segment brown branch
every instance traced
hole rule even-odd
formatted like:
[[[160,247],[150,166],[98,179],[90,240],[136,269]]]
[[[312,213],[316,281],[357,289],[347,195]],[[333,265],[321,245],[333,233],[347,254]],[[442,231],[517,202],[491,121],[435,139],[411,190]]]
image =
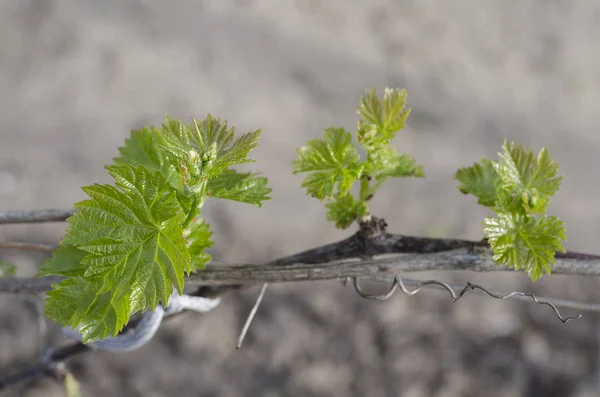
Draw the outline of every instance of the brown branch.
[[[513,269],[497,265],[492,258],[492,252],[485,240],[479,241],[425,238],[390,234],[385,231],[386,224],[382,219],[374,218],[368,222],[362,223],[359,231],[346,239],[275,260],[261,265],[244,264],[238,265],[210,264],[203,270],[194,274],[187,278],[186,285],[203,287],[202,296],[215,296],[228,292],[233,288],[238,289],[258,283],[272,283],[344,279],[350,277],[363,277],[394,276],[400,273],[439,270],[456,270],[481,272],[508,271]],[[573,252],[556,254],[556,263],[552,270],[553,274],[600,276],[600,256]],[[38,293],[50,291],[50,284],[61,280],[54,277],[42,278],[16,278],[0,280],[0,293]]]
[[[491,250],[486,240],[474,241],[455,239],[443,239],[416,237],[391,234],[386,231],[387,225],[384,220],[374,217],[360,224],[359,232],[346,239],[275,260],[263,265],[215,266],[209,265],[206,269],[191,276],[188,280],[188,285],[198,285],[202,296],[213,297],[229,292],[233,288],[238,289],[246,287],[248,283],[312,281],[334,279],[344,279],[348,277],[371,277],[395,276],[402,272],[412,272],[436,270],[457,270],[482,272],[501,271],[512,271],[512,269],[500,266],[493,261]],[[600,276],[600,256],[573,252],[556,254],[556,263],[552,270],[553,274]],[[385,254],[399,254],[392,257],[373,258]]]
[[[30,251],[51,252],[58,247],[56,245],[52,245],[35,243],[13,242],[0,242],[0,249],[10,249]]]
[[[20,211],[12,211],[0,212],[0,224],[36,223],[49,222],[59,222],[64,221],[74,213],[74,210],[47,209],[48,210]]]
[[[360,228],[358,232],[346,239],[275,260],[268,264],[282,266],[302,263],[307,264],[314,264],[330,262],[351,258],[371,258],[378,255],[389,254],[398,254],[417,253],[422,254],[439,252],[462,248],[488,247],[487,240],[474,241],[455,239],[445,239],[418,237],[391,234],[386,231],[387,223],[382,219],[373,217],[368,220],[360,223]]]
[[[410,254],[366,260],[356,259],[313,264],[271,265],[208,266],[205,270],[194,274],[187,279],[188,285],[209,286],[267,282],[271,283],[343,279],[349,277],[360,277],[389,276],[401,273],[440,270],[466,270],[479,272],[508,271],[513,269],[500,266],[494,262],[488,249],[475,249],[461,248],[449,251],[427,254]],[[557,262],[553,269],[553,274],[560,274],[600,276],[600,257],[582,259],[565,256],[557,258]]]

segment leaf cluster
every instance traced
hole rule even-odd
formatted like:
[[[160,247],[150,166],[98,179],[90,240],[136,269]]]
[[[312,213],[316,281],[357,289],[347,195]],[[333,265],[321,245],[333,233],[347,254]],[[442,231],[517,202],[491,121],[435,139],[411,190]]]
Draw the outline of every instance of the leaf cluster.
[[[45,303],[46,313],[59,323],[79,329],[85,342],[116,335],[127,323],[131,315],[139,311],[152,310],[161,302],[165,306],[174,290],[182,294],[185,275],[202,268],[211,258],[206,251],[212,244],[210,227],[200,216],[202,206],[208,197],[227,199],[260,206],[267,199],[271,189],[267,187],[267,179],[255,173],[240,173],[230,167],[237,164],[252,162],[247,156],[257,143],[261,131],[253,131],[236,138],[234,130],[226,122],[208,115],[203,121],[195,121],[190,125],[168,118],[161,128],[145,128],[133,131],[123,147],[119,148],[120,155],[106,169],[114,179],[114,185],[93,184],[82,189],[90,198],[75,204],[77,212],[68,219],[70,226],[59,247],[41,269],[40,275],[61,275],[67,278],[54,286]]]
[[[551,198],[559,189],[563,177],[557,175],[558,163],[552,160],[546,148],[542,148],[537,155],[521,146],[505,141],[502,147],[503,151],[499,153],[500,161],[492,161],[482,158],[480,163],[458,170],[455,176],[460,183],[459,191],[476,196],[479,203],[490,208],[496,213],[496,217],[486,217],[483,230],[493,250],[495,261],[527,272],[534,281],[545,273],[549,274],[554,263],[556,251],[565,252],[561,240],[566,241],[564,224],[559,218],[546,214]]]
[[[334,222],[338,228],[346,228],[356,220],[368,214],[368,202],[384,182],[391,177],[424,176],[423,169],[411,156],[399,153],[390,144],[398,131],[403,128],[410,111],[406,107],[406,90],[386,88],[383,97],[379,97],[375,89],[368,90],[360,101],[357,112],[360,118],[354,135],[358,144],[366,153],[366,159],[362,160],[353,141],[353,134],[342,127],[333,127],[325,130],[322,138],[310,140],[306,145],[298,150],[298,156],[294,162],[294,173],[308,173],[301,184],[310,196],[327,201],[327,219]],[[351,189],[356,182],[360,182],[360,188],[357,195],[351,194]]]

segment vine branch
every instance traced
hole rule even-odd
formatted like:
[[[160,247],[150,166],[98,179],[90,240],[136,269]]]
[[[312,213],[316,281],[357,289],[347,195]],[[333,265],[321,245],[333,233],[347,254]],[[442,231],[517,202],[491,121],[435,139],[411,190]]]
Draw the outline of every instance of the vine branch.
[[[192,275],[186,279],[186,285],[192,286],[223,287],[228,290],[235,284],[237,289],[246,284],[312,281],[342,279],[350,277],[360,277],[369,278],[381,276],[393,276],[400,273],[444,270],[449,271],[455,270],[481,272],[504,271],[513,271],[509,268],[498,266],[492,259],[490,249],[479,249],[459,248],[441,252],[408,254],[367,259],[355,258],[318,262],[321,257],[315,256],[315,262],[297,263],[284,261],[259,265],[251,264],[229,265],[207,265],[205,269]],[[557,262],[553,270],[553,274],[600,276],[600,256],[568,253],[557,257]],[[62,277],[48,277],[14,278],[0,279],[0,293],[27,293],[34,294],[48,292],[51,288],[51,284],[59,282]]]
[[[205,286],[210,288],[212,295],[220,295],[219,288],[226,292],[234,286],[238,289],[247,284],[310,281],[341,279],[356,277],[371,278],[381,276],[395,276],[399,273],[429,271],[435,270],[488,272],[497,271],[512,271],[509,267],[500,266],[493,261],[491,250],[485,240],[475,241],[452,239],[442,239],[406,236],[387,233],[385,221],[374,217],[368,221],[361,223],[359,231],[346,239],[278,259],[261,265],[251,264],[208,264],[204,270],[195,273],[186,279],[186,284],[192,286]],[[600,276],[600,256],[574,252],[556,253],[556,263],[552,270],[553,274]],[[34,278],[16,278],[0,280],[0,293],[41,293],[49,291],[51,284],[60,281],[61,277],[36,277]]]
[[[18,250],[33,251],[46,252],[50,253],[58,247],[55,245],[43,244],[35,243],[13,242],[4,242],[0,241],[0,249],[11,249]]]
[[[8,211],[0,212],[0,224],[36,223],[51,222],[59,222],[64,221],[69,217],[74,214],[74,210],[52,209],[43,209],[45,210],[21,211]]]

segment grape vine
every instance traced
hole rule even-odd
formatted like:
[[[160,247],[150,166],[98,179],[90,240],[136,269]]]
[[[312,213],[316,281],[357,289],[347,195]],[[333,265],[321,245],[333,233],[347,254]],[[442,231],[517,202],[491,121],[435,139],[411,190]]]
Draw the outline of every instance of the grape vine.
[[[261,206],[271,192],[267,179],[255,172],[238,172],[231,166],[251,162],[248,155],[258,142],[260,130],[249,132],[238,137],[225,121],[208,115],[205,119],[186,124],[168,117],[160,128],[144,128],[133,131],[107,171],[114,179],[114,185],[90,185],[82,189],[90,198],[76,204],[76,213],[68,219],[70,225],[60,245],[43,265],[39,276],[57,275],[66,277],[48,293],[45,305],[46,313],[60,324],[78,329],[85,343],[119,334],[134,313],[153,309],[160,303],[166,306],[172,293],[183,291],[185,276],[202,269],[212,258],[206,251],[212,245],[210,228],[200,214],[204,204],[208,198],[220,198]],[[339,228],[346,228],[369,217],[369,202],[388,178],[424,177],[424,169],[409,155],[400,153],[390,145],[397,133],[405,127],[410,110],[406,108],[406,90],[387,88],[381,98],[373,88],[361,98],[357,110],[359,121],[354,134],[341,127],[326,128],[322,138],[311,140],[299,150],[293,165],[293,173],[306,173],[302,185],[310,196],[326,202],[327,218]],[[476,196],[479,203],[491,209],[496,215],[483,220],[483,232],[493,250],[495,262],[528,272],[533,281],[550,272],[556,251],[564,251],[560,241],[566,239],[564,225],[558,218],[546,214],[551,198],[559,188],[562,177],[557,175],[558,167],[544,147],[537,155],[514,143],[504,142],[499,162],[486,159],[456,172],[460,192]],[[359,148],[366,154],[361,159]]]

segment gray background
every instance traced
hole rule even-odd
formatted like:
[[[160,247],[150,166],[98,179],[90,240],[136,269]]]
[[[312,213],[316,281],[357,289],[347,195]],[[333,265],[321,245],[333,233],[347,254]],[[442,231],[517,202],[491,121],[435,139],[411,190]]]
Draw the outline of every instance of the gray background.
[[[598,202],[600,72],[600,3],[593,1],[431,0],[409,1],[287,1],[0,0],[0,209],[67,208],[84,197],[79,186],[110,180],[103,170],[132,128],[163,122],[165,114],[186,119],[211,114],[228,119],[241,132],[262,127],[261,146],[252,154],[274,190],[273,199],[261,209],[230,202],[209,202],[204,213],[215,231],[214,256],[226,260],[262,261],[339,239],[351,233],[338,231],[324,220],[324,207],[300,190],[301,176],[290,175],[296,148],[332,124],[354,129],[356,101],[367,87],[406,87],[412,112],[408,129],[397,137],[396,148],[414,155],[425,168],[427,179],[390,182],[373,201],[373,213],[386,218],[393,233],[479,239],[485,210],[457,191],[453,171],[485,156],[494,156],[505,137],[537,149],[546,144],[566,177],[551,209],[567,223],[568,249],[599,254],[600,210]],[[399,295],[386,303],[361,300],[352,290],[333,282],[271,287],[241,352],[233,350],[236,338],[257,290],[229,296],[218,310],[206,315],[186,315],[166,325],[150,345],[127,355],[94,354],[71,361],[70,367],[82,382],[86,395],[163,396],[474,396],[596,396],[598,389],[598,316],[589,312],[580,320],[563,326],[546,307],[517,302],[498,302],[472,295],[454,306],[445,295],[432,291],[411,298]],[[24,298],[0,296],[0,374],[11,371],[40,356],[34,305]],[[596,280],[577,277],[551,277],[532,285],[523,274],[481,275],[436,274],[445,280],[470,280],[498,289],[520,289],[563,298],[600,302]],[[65,225],[34,226],[4,226],[0,230],[2,240],[55,243]],[[1,396],[63,396],[62,386],[48,380],[12,389]],[[32,275],[44,256],[0,250],[0,258],[19,263],[19,275]]]

